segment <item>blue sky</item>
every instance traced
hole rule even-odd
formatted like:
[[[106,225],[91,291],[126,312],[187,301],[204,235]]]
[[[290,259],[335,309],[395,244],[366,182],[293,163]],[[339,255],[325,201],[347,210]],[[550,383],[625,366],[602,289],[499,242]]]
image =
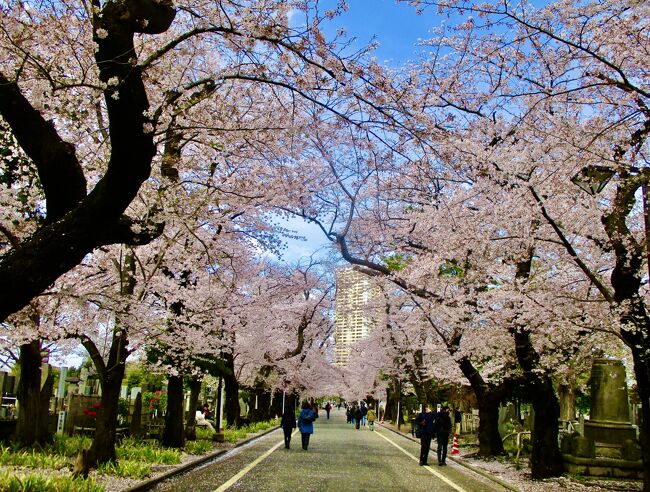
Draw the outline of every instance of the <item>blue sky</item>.
[[[344,27],[348,38],[355,38],[354,48],[361,48],[375,39],[380,45],[374,53],[378,61],[393,67],[400,66],[409,61],[415,61],[421,48],[416,46],[419,39],[424,39],[429,36],[431,27],[439,23],[439,18],[432,12],[426,12],[422,15],[417,15],[415,9],[404,3],[396,4],[395,0],[348,0],[349,10],[329,23],[330,29],[325,28],[329,39],[339,28]],[[323,234],[316,226],[305,223],[302,219],[296,218],[283,223],[284,226],[306,237],[305,241],[292,239],[287,241],[287,249],[283,255],[283,260],[292,263],[304,256],[308,256],[316,250],[320,250],[320,255],[326,255],[328,243]],[[336,4],[336,0],[326,0],[319,5],[325,10]]]
[[[378,60],[392,66],[398,66],[410,60],[415,60],[418,48],[415,46],[418,40],[429,37],[431,27],[440,21],[433,11],[427,11],[422,15],[417,15],[414,8],[405,3],[396,4],[395,0],[349,0],[349,10],[336,19],[332,23],[336,28],[345,27],[349,37],[356,38],[359,47],[366,44],[376,37],[380,44],[375,53]]]

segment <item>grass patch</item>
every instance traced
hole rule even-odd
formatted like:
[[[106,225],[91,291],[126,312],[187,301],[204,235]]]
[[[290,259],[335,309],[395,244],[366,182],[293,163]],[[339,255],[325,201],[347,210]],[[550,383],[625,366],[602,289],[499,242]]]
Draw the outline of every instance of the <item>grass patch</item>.
[[[97,468],[98,473],[112,475],[120,477],[139,479],[147,478],[151,472],[151,463],[143,463],[138,461],[124,460],[119,460],[121,461],[104,463]]]
[[[242,439],[246,438],[249,433],[257,433],[279,425],[279,419],[273,419],[268,421],[252,423],[248,425],[238,428],[226,428],[224,431],[225,440],[228,442],[234,443]]]
[[[121,445],[117,447],[116,452],[118,460],[134,461],[148,463],[171,464],[179,464],[181,461],[181,451],[174,449],[168,449],[162,448],[157,445],[147,444],[130,439],[123,441]]]
[[[46,452],[34,450],[16,451],[6,447],[0,447],[0,465],[5,466],[17,466],[33,468],[60,469],[65,468],[69,465],[69,460],[63,456],[48,454]]]
[[[196,430],[196,439],[199,440],[212,440],[214,433],[213,431],[206,427],[205,428],[201,427],[196,427],[195,432]]]
[[[103,492],[105,488],[95,483],[96,482],[91,478],[86,479],[66,477],[46,477],[41,475],[31,474],[24,475],[5,472],[0,475],[0,489],[4,492]]]
[[[73,457],[77,455],[80,450],[91,448],[90,447],[92,443],[92,438],[85,436],[75,436],[55,435],[53,443],[45,447],[44,451],[50,454],[69,457]]]
[[[202,455],[207,453],[213,450],[213,445],[211,441],[203,440],[198,440],[194,441],[187,441],[185,444],[184,449],[186,453],[194,455]]]

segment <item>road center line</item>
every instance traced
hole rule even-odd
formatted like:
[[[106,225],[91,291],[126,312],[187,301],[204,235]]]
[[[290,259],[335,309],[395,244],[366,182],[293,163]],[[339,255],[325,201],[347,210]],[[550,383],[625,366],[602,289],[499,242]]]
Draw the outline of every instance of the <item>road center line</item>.
[[[225,491],[233,485],[262,461],[267,457],[280,446],[284,444],[284,439],[278,443],[268,450],[266,452],[250,463],[234,476],[218,488],[212,492],[221,492]],[[293,437],[299,430],[295,430],[292,435]]]
[[[463,488],[457,485],[451,481],[443,475],[435,471],[434,469],[427,465],[423,467],[435,476],[459,492],[466,492]],[[419,458],[417,458],[413,455],[388,438],[384,436],[380,432],[376,432],[376,434],[387,441],[395,447],[411,458],[415,461],[419,461]]]

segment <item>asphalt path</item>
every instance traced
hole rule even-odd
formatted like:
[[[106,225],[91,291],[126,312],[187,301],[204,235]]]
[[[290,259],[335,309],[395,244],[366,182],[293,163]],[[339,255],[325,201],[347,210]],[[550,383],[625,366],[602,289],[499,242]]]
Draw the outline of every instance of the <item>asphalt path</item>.
[[[291,449],[285,449],[281,430],[269,434],[189,473],[158,485],[154,490],[158,492],[180,491],[187,492],[257,491],[320,491],[353,492],[374,491],[443,492],[504,491],[503,487],[452,462],[443,467],[438,467],[434,448],[429,455],[429,462],[436,466],[418,466],[419,445],[377,425],[371,432],[366,425],[359,430],[346,423],[343,411],[333,410],[329,421],[324,411],[320,411],[320,418],[316,420],[308,451],[301,450],[300,434],[296,432],[292,438]]]

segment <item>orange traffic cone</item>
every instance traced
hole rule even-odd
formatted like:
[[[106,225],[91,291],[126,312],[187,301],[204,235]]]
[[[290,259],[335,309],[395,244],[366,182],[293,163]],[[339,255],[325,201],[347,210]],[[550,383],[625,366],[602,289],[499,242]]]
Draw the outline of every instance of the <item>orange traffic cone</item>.
[[[452,447],[450,455],[459,455],[459,448],[458,439],[458,435],[459,434],[455,433],[453,439]]]

